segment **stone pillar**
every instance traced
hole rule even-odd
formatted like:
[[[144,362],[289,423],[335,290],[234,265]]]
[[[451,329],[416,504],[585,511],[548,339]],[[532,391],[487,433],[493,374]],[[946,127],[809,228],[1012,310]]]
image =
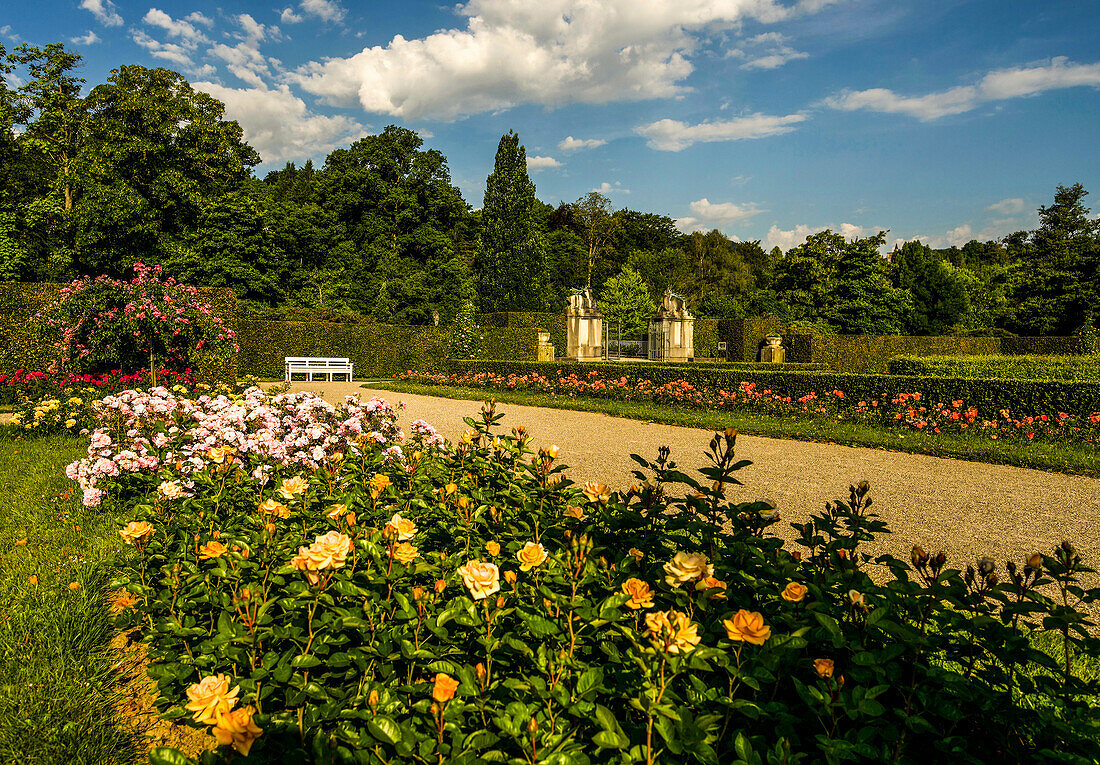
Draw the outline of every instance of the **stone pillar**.
[[[760,355],[761,362],[776,363],[783,363],[785,360],[785,349],[781,344],[782,338],[777,335],[769,335],[765,338],[766,344],[761,348]]]
[[[667,290],[660,308],[649,324],[649,339],[648,356],[650,360],[661,361],[689,361],[694,359],[693,331],[694,318],[686,308],[684,298]]]
[[[552,343],[548,332],[538,331],[537,362],[553,362],[555,359],[555,349]]]
[[[566,359],[578,361],[602,361],[602,342],[603,320],[602,314],[597,310],[589,289],[571,291],[566,309],[567,341]]]

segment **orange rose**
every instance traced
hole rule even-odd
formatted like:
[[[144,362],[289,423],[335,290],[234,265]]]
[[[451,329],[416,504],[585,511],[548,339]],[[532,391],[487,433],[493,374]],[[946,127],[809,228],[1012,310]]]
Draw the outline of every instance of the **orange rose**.
[[[146,542],[155,532],[155,528],[149,523],[144,520],[139,522],[130,522],[124,529],[119,532],[125,542],[130,545],[135,545]]]
[[[406,542],[401,542],[395,546],[393,557],[403,564],[408,565],[418,556],[418,548]]]
[[[511,585],[515,584],[517,580],[517,576],[515,572],[511,570],[506,570],[503,574],[503,578]]]
[[[585,519],[586,515],[580,507],[574,506],[569,506],[563,513],[564,516],[576,519],[582,521]]]
[[[280,496],[287,500],[292,500],[298,495],[304,493],[308,488],[309,484],[309,480],[299,475],[285,480],[278,492]]]
[[[645,555],[644,553],[636,548],[631,548],[627,553],[635,559],[636,563],[640,563],[644,559]]]
[[[771,634],[771,627],[764,624],[762,613],[750,612],[745,609],[740,609],[734,616],[732,620],[723,620],[729,639],[735,641],[743,641],[757,645],[761,645],[769,639]]]
[[[834,660],[820,658],[814,660],[813,665],[818,676],[824,678],[833,676],[834,670]]]
[[[213,540],[208,542],[199,549],[199,559],[210,559],[218,557],[226,553],[228,549],[223,543]]]
[[[866,609],[866,596],[855,589],[850,589],[848,595],[850,604],[854,606]]]
[[[457,569],[457,571],[474,600],[481,600],[500,591],[499,570],[495,564],[478,561],[470,561]]]
[[[236,703],[240,688],[235,686],[230,692],[229,686],[230,678],[223,674],[219,674],[205,677],[198,683],[191,686],[187,689],[186,694],[189,700],[185,708],[192,712],[194,719],[201,724],[210,725],[215,724],[218,713],[227,713]]]
[[[279,502],[273,498],[269,498],[260,504],[258,508],[261,513],[271,514],[284,519],[289,518],[290,512],[286,505]]]
[[[605,484],[593,482],[587,482],[582,490],[584,495],[591,503],[605,503],[609,501],[610,495],[610,490]]]
[[[111,604],[112,610],[119,611],[125,611],[133,608],[139,601],[137,598],[127,591],[122,591],[112,599]]]
[[[329,519],[336,520],[343,516],[347,513],[347,508],[346,504],[336,504],[331,507],[326,514]]]
[[[665,612],[658,611],[647,614],[645,618],[650,638],[665,651],[672,654],[691,651],[702,639],[697,633],[698,625],[692,622],[686,614],[673,610]]]
[[[456,692],[460,684],[458,681],[443,673],[438,673],[434,679],[434,684],[432,692],[433,699],[440,704],[444,704],[454,698]]]
[[[630,596],[630,598],[624,605],[631,609],[652,608],[654,604],[654,593],[647,583],[636,578],[629,578],[622,584],[622,592]]]
[[[485,544],[485,549],[488,554],[492,557],[496,557],[500,552],[500,545],[495,541],[490,541]]]
[[[262,734],[262,729],[255,725],[253,718],[255,710],[252,706],[247,706],[235,710],[217,714],[215,726],[212,730],[213,735],[220,745],[230,745],[242,755],[247,757],[253,743]]]
[[[407,541],[413,538],[417,531],[416,524],[411,520],[402,518],[400,514],[396,513],[384,527],[383,532],[384,537],[388,539],[395,536],[398,541]]]
[[[727,583],[712,576],[708,576],[699,580],[695,586],[695,590],[706,592],[708,597],[715,599],[726,599],[725,591],[727,587]]]
[[[387,488],[392,485],[392,481],[385,475],[380,473],[373,476],[368,483],[370,493],[373,499],[377,499],[380,494]]]
[[[526,572],[535,567],[539,566],[547,560],[548,554],[541,544],[533,542],[527,542],[517,554],[517,558],[521,564],[521,570]]]
[[[666,574],[666,583],[671,587],[677,587],[687,582],[713,576],[713,565],[710,564],[706,555],[701,553],[678,552],[670,562],[665,564],[663,568]]]
[[[808,592],[808,588],[803,584],[796,582],[789,582],[781,593],[782,598],[790,602],[799,602],[803,600]]]

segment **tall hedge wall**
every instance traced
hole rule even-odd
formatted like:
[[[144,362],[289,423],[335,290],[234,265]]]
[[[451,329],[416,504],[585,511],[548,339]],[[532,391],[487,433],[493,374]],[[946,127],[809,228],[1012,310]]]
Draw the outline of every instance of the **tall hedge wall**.
[[[27,370],[44,370],[54,361],[52,349],[38,336],[34,334],[29,322],[33,316],[59,297],[61,288],[66,285],[55,283],[10,283],[0,283],[0,372],[9,374],[20,368]],[[211,305],[214,315],[221,317],[229,327],[235,329],[238,322],[238,306],[235,291],[224,288],[198,288],[198,299]],[[237,373],[237,361],[235,357],[227,362],[219,362],[213,359],[200,359],[195,378],[208,382],[234,380]]]
[[[936,375],[973,378],[1053,379],[1100,381],[1100,356],[1070,356],[1066,355],[1044,356],[1025,355],[1019,356],[999,355],[995,356],[902,356],[891,359],[889,363],[889,373],[905,375]]]
[[[548,332],[557,357],[564,356],[567,348],[567,332],[564,312],[555,313],[543,312],[499,312],[478,315],[476,319],[478,324],[486,330],[497,329],[512,329],[529,328]],[[485,353],[488,358],[511,358],[511,356],[506,357]],[[537,357],[532,354],[529,359],[533,360]],[[538,336],[533,336],[536,344]]]
[[[867,373],[886,373],[890,357],[902,355],[986,355],[1000,353],[1001,338],[985,337],[915,337],[847,335],[796,335],[788,346],[788,358],[792,361],[822,363],[836,371]]]
[[[973,379],[968,378],[904,376],[817,371],[785,368],[776,372],[773,365],[696,364],[683,366],[648,364],[585,364],[529,363],[454,360],[445,365],[449,373],[461,373],[465,371],[525,374],[536,371],[545,376],[568,374],[588,375],[594,372],[606,380],[624,376],[640,376],[659,384],[682,379],[699,388],[735,390],[742,381],[754,382],[761,388],[794,398],[812,392],[840,390],[853,399],[872,399],[884,395],[892,397],[900,393],[921,392],[929,402],[948,402],[960,399],[987,414],[1006,408],[1015,415],[1067,413],[1085,415],[1100,411],[1100,382],[1056,380]]]

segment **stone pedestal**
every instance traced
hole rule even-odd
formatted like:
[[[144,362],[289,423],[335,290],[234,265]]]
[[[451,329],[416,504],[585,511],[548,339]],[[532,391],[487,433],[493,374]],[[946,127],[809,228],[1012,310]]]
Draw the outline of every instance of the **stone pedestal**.
[[[770,335],[765,340],[766,344],[761,348],[760,355],[761,362],[778,363],[783,363],[785,360],[785,349],[781,344],[782,337]]]
[[[648,356],[651,361],[689,361],[694,359],[693,332],[694,318],[686,308],[684,298],[667,290],[660,308],[649,324],[649,333]]]
[[[589,289],[571,291],[566,309],[567,342],[566,359],[577,361],[602,361],[602,345],[603,317],[596,307]]]
[[[555,349],[550,338],[550,333],[538,331],[537,362],[553,362],[555,359]]]

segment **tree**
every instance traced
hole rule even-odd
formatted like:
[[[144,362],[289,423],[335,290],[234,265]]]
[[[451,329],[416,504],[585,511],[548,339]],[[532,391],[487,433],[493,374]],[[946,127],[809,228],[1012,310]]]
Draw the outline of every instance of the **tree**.
[[[592,191],[573,204],[573,216],[587,253],[587,265],[586,286],[591,290],[593,267],[603,250],[611,241],[620,226],[619,220],[615,217],[610,199],[601,193]]]
[[[1020,248],[1020,258],[1014,280],[1013,298],[1016,306],[1012,322],[1016,330],[1024,333],[1069,335],[1082,326],[1090,326],[1100,314],[1100,221],[1092,220],[1083,201],[1088,192],[1078,183],[1070,187],[1057,186],[1053,205],[1039,207],[1040,226],[1031,236],[1026,246]]]
[[[604,284],[597,302],[597,306],[607,322],[621,322],[622,337],[632,339],[640,339],[647,330],[649,321],[656,311],[656,307],[647,287],[639,274],[627,265],[618,275],[607,280]]]
[[[918,241],[905,242],[891,254],[890,271],[892,285],[910,294],[910,309],[904,317],[903,331],[910,335],[943,335],[966,314],[969,304],[967,293],[956,277],[956,270],[943,260],[929,247]]]
[[[535,213],[535,188],[527,173],[525,148],[519,144],[517,133],[510,131],[500,139],[493,171],[487,178],[481,218],[481,231],[475,267],[481,310],[486,311],[541,311],[547,307],[547,246],[545,233]]]

